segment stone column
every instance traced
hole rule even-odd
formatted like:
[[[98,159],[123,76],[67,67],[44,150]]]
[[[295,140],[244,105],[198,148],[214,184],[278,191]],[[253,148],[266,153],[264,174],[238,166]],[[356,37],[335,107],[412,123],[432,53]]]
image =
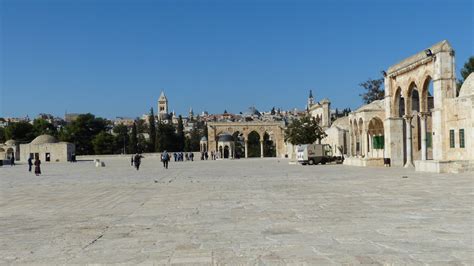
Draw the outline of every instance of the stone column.
[[[424,112],[420,113],[419,114],[420,118],[421,138],[421,160],[427,160],[427,136],[426,138],[427,132],[426,124],[427,122],[427,113],[422,113]]]
[[[245,158],[248,158],[248,140],[246,139],[244,143],[245,143]]]
[[[403,118],[405,119],[406,129],[406,159],[407,159],[405,164],[404,166],[405,168],[414,167],[413,163],[412,154],[412,128],[411,123],[413,116],[409,115],[404,115]]]
[[[368,152],[367,157],[370,158],[374,157],[372,143],[372,134],[370,133],[369,132],[367,136],[368,138]]]
[[[264,154],[263,147],[264,147],[263,144],[264,141],[262,140],[260,140],[260,144],[261,154],[261,158],[265,157],[264,156]]]
[[[364,130],[362,134],[362,140],[361,142],[363,146],[362,149],[363,156],[366,158],[368,157],[368,134],[367,130]]]
[[[352,132],[353,131],[349,130],[349,146],[348,153],[349,157],[352,157],[352,144],[353,146]]]

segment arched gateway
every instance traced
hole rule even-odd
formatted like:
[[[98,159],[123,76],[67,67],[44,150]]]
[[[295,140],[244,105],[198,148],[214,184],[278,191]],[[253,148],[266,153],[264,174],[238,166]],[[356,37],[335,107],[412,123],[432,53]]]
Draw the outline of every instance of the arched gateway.
[[[233,135],[235,134],[236,138],[234,141],[242,140],[243,144],[243,157],[247,158],[253,154],[249,154],[249,136],[250,134],[259,136],[259,142],[260,146],[258,150],[260,154],[260,157],[272,157],[270,156],[283,157],[285,154],[284,131],[285,126],[283,122],[279,123],[280,122],[208,122],[208,152],[215,152],[219,151],[218,142],[219,136],[226,134]]]
[[[443,160],[446,154],[447,147],[446,142],[443,138],[447,133],[446,122],[443,116],[450,111],[443,108],[450,99],[456,98],[456,84],[454,62],[454,50],[447,41],[443,41],[425,50],[418,53],[389,68],[385,77],[385,108],[386,118],[384,122],[385,140],[385,157],[390,158],[393,165],[412,167],[415,161],[425,161],[429,159]]]

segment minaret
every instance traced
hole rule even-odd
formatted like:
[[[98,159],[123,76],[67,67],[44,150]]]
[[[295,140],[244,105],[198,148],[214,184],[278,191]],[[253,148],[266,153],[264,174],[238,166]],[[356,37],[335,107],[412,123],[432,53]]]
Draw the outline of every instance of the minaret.
[[[158,100],[158,115],[160,118],[161,119],[162,117],[166,117],[166,116],[168,113],[168,101],[164,93],[164,91],[162,91]]]
[[[307,109],[309,110],[314,103],[314,97],[313,99],[312,89],[311,91],[310,89],[309,94],[307,105]]]
[[[189,111],[189,118],[191,121],[194,117],[194,114],[192,106]]]

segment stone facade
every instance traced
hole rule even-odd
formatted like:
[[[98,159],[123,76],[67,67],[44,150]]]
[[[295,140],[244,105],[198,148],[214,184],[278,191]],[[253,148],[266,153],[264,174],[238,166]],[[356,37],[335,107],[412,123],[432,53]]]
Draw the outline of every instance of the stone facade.
[[[310,115],[320,121],[320,125],[324,130],[330,128],[331,124],[330,101],[328,99],[324,99],[320,101],[320,102],[309,105],[309,107],[308,111]]]
[[[350,159],[344,161],[344,164],[360,166],[371,165],[383,165],[384,151],[384,124],[383,122],[385,118],[384,100],[377,100],[361,107],[355,111],[349,114],[349,145],[348,154]]]
[[[277,157],[285,157],[286,153],[286,149],[284,141],[284,130],[285,126],[283,122],[214,122],[210,122],[206,125],[208,126],[207,147],[209,152],[217,152],[218,148],[217,141],[219,137],[224,134],[228,134],[233,135],[237,133],[244,139],[245,153],[245,158],[248,158],[247,150],[248,152],[248,137],[251,132],[257,132],[260,138],[260,145],[261,157],[263,157],[263,153],[264,137],[265,133],[269,135],[269,138],[274,142]]]
[[[26,162],[31,156],[34,158],[38,156],[42,162],[62,162],[71,161],[72,156],[75,152],[75,145],[72,143],[62,142],[58,142],[54,137],[47,135],[41,135],[34,139],[31,143],[27,144],[20,144],[20,157],[22,161]]]
[[[459,172],[469,170],[474,170],[474,134],[473,130],[474,122],[474,79],[472,73],[466,80],[458,95],[456,95],[456,83],[454,57],[455,53],[448,41],[442,41],[425,50],[418,53],[389,68],[385,74],[385,98],[381,101],[376,101],[350,114],[351,124],[351,140],[350,159],[344,163],[356,165],[376,165],[380,164],[356,161],[361,158],[367,160],[389,158],[392,166],[415,167],[417,171],[441,172]],[[370,146],[374,143],[372,135],[384,137],[383,154]],[[375,111],[374,105],[378,106]]]
[[[2,144],[0,144],[0,160],[10,160],[13,154],[15,158],[15,160],[20,160],[20,155],[21,157],[19,150],[19,146],[15,140],[9,140]]]
[[[345,156],[348,152],[350,142],[349,141],[349,116],[339,118],[333,122],[329,128],[325,130],[326,136],[321,142],[322,144],[326,144],[330,145],[332,152],[333,156]]]

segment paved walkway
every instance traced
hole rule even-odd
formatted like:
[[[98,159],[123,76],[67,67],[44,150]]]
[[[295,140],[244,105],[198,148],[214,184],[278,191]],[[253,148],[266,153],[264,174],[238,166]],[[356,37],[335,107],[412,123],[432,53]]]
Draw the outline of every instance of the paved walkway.
[[[226,264],[289,264],[294,263],[321,264],[382,264],[386,263],[405,264],[431,263],[436,264],[473,264],[474,242],[474,174],[426,174],[398,168],[361,168],[338,165],[312,166],[289,165],[287,160],[267,159],[170,163],[170,170],[163,170],[157,159],[152,157],[143,159],[142,169],[138,172],[129,166],[129,158],[106,160],[106,168],[95,168],[92,162],[64,163],[44,165],[44,176],[36,177],[26,171],[26,165],[0,168],[0,263],[89,263]]]

